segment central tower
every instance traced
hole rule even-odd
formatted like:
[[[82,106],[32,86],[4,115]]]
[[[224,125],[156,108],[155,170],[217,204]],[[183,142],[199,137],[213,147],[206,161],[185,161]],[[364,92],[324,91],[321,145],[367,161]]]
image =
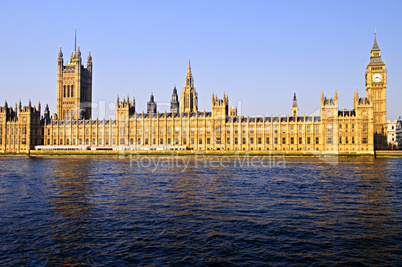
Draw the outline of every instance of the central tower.
[[[381,58],[381,52],[376,39],[376,31],[374,37],[374,41],[373,46],[371,50],[371,56],[365,74],[366,93],[368,98],[373,105],[374,110],[373,112],[374,126],[373,124],[374,143],[375,149],[385,149],[387,145],[386,120],[386,97],[387,75],[387,71],[384,63]]]
[[[57,112],[58,120],[81,119],[91,119],[92,86],[92,58],[89,50],[86,69],[82,64],[80,48],[78,45],[78,50],[72,52],[69,63],[64,66],[63,61],[63,54],[60,46],[60,50],[58,56],[57,79]]]
[[[191,71],[190,58],[189,60],[188,67],[188,71],[186,77],[185,83],[185,87],[183,89],[181,96],[181,102],[180,111],[183,113],[198,112],[198,97],[196,91],[194,87],[194,82],[193,77]]]

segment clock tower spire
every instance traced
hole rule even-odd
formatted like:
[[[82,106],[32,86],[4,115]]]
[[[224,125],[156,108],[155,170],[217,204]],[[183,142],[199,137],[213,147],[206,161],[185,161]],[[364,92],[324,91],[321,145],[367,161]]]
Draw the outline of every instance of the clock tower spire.
[[[369,100],[373,106],[373,115],[374,123],[373,128],[375,149],[385,149],[387,145],[386,128],[386,97],[387,75],[387,70],[384,63],[381,58],[381,51],[378,45],[376,35],[376,29],[374,35],[374,42],[372,47],[371,52],[370,60],[367,66],[365,74],[366,89],[366,93]]]

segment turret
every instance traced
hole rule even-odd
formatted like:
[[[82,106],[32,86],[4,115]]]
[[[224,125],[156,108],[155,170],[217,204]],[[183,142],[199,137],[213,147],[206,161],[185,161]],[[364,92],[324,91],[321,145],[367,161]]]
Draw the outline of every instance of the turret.
[[[297,102],[296,93],[294,93],[294,95],[292,107],[292,116],[294,117],[298,117],[298,106]]]
[[[173,92],[171,102],[171,106],[170,108],[172,113],[179,113],[180,109],[179,111],[179,104],[177,92],[176,85],[173,90]]]
[[[44,112],[44,118],[46,121],[50,121],[50,111],[48,105],[46,105]]]
[[[154,97],[152,93],[151,92],[150,100],[151,101],[147,102],[147,113],[150,114],[156,114],[157,110],[157,105],[155,101],[154,102]]]

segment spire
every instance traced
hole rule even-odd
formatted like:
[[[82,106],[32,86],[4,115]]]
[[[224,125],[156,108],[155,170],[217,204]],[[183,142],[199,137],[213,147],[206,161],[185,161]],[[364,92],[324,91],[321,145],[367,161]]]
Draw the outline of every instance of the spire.
[[[296,93],[294,93],[293,102],[292,108],[293,107],[297,107],[297,102]]]
[[[92,62],[91,50],[89,50],[89,54],[87,60],[88,62]]]
[[[61,59],[63,58],[62,48],[60,45],[60,49],[58,54],[58,58]]]
[[[188,69],[188,73],[191,73],[191,66],[190,62],[190,58],[189,56]]]
[[[372,50],[379,50],[380,49],[377,43],[376,36],[376,30],[375,28],[374,35],[374,41],[373,45]]]

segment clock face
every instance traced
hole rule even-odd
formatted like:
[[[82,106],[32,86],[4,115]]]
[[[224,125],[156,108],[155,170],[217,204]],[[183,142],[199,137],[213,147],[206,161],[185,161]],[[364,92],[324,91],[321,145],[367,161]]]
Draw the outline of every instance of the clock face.
[[[372,77],[373,81],[376,82],[380,82],[382,79],[382,75],[379,73],[375,73]]]

